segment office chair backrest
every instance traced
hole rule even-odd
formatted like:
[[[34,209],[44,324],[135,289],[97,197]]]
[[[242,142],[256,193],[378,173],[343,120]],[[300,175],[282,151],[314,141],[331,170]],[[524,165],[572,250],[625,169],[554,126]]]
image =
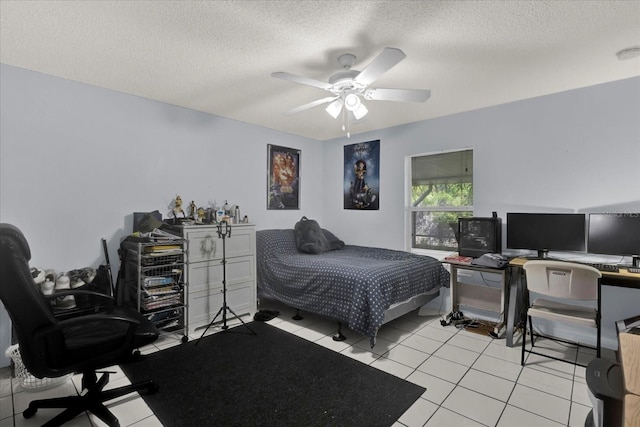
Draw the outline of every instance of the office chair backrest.
[[[593,267],[581,264],[559,261],[533,260],[525,263],[523,267],[526,273],[527,289],[530,291],[558,298],[581,300],[596,300],[598,297],[598,280],[601,276],[601,273]]]
[[[12,321],[14,329],[20,348],[22,359],[25,365],[33,374],[37,376],[36,368],[34,348],[36,332],[44,327],[56,324],[57,322],[51,311],[51,306],[33,280],[28,263],[31,257],[29,246],[21,231],[16,227],[10,224],[0,224],[0,299],[5,307]]]

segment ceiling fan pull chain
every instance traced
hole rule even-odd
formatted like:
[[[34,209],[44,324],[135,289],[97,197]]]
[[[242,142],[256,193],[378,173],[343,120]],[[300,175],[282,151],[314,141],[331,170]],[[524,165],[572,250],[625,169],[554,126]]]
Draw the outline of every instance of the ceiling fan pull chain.
[[[345,123],[346,123],[345,113],[345,109],[342,109],[342,131],[344,132],[346,129]]]

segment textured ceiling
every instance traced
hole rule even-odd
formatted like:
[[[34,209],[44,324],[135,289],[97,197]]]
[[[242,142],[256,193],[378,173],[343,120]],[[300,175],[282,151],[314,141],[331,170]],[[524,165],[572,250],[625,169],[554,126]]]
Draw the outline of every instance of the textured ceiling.
[[[282,112],[328,95],[324,90],[272,78],[271,72],[283,71],[323,81],[340,69],[336,58],[347,51],[358,56],[354,69],[362,69],[386,47],[401,48],[408,56],[374,83],[373,87],[431,89],[431,98],[423,104],[365,100],[370,114],[350,127],[353,134],[640,75],[640,58],[620,62],[614,53],[624,48],[640,45],[640,1],[204,1],[0,1],[0,62],[12,65],[316,139],[323,140],[344,136],[340,120],[334,120],[320,107],[287,117]]]

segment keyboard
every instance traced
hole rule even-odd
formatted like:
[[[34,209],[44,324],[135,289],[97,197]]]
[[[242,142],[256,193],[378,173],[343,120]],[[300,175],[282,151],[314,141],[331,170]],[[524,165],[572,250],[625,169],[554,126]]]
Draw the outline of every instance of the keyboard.
[[[628,267],[627,270],[630,273],[640,274],[640,267]]]
[[[615,264],[594,263],[590,264],[588,264],[602,272],[619,272],[619,267]]]

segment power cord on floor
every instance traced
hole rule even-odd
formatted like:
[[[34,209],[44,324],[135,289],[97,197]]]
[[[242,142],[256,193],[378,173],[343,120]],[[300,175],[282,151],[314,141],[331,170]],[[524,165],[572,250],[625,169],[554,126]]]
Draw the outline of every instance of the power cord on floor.
[[[477,328],[481,325],[480,324],[479,322],[473,319],[462,319],[464,320],[454,321],[454,326],[458,329]]]
[[[461,311],[454,311],[449,313],[445,319],[440,319],[442,320],[440,322],[442,326],[447,326],[453,324],[455,325],[458,322],[465,320],[464,315]]]
[[[473,329],[484,328],[488,330],[488,335],[492,338],[499,338],[499,334],[495,332],[495,326],[493,323],[469,318],[465,318],[463,313],[460,311],[456,311],[449,313],[445,319],[441,319],[440,323],[443,327],[451,325],[458,329]]]

